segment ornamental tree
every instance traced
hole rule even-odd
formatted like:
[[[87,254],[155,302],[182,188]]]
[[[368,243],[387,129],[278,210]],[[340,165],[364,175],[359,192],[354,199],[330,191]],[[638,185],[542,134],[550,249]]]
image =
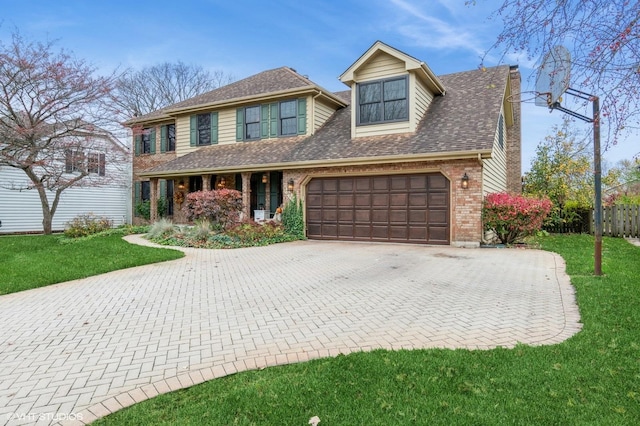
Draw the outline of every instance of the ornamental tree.
[[[541,229],[544,221],[551,211],[552,203],[548,198],[537,198],[514,194],[504,193],[491,193],[486,195],[483,205],[483,223],[486,231],[492,231],[500,242],[504,244],[513,244]]]
[[[621,0],[575,0],[569,1],[503,0],[493,16],[501,29],[496,42],[484,57],[488,57],[497,52],[503,57],[507,55],[526,55],[527,59],[540,62],[545,54],[558,45],[563,45],[571,52],[571,86],[600,97],[601,115],[604,128],[609,134],[607,139],[615,144],[620,134],[626,129],[637,130],[640,116],[640,27],[640,5],[637,1]],[[474,4],[482,0],[466,0],[466,4]]]
[[[235,224],[239,222],[240,217],[243,205],[242,200],[242,195],[241,191],[226,189],[214,190],[198,191],[187,194],[183,209],[189,221],[204,219],[210,220],[214,227],[221,229],[227,229]]]
[[[63,191],[72,187],[105,185],[104,164],[119,164],[118,158],[126,157],[126,150],[121,146],[116,149],[107,149],[119,144],[104,129],[108,127],[114,114],[110,108],[109,97],[116,77],[94,77],[95,68],[63,50],[55,52],[53,42],[42,43],[25,41],[19,34],[14,33],[11,42],[6,44],[0,41],[0,167],[9,167],[25,172],[27,184],[6,182],[0,183],[9,189],[37,191],[41,201],[44,234],[52,233],[52,221]],[[106,138],[115,143],[105,143]]]

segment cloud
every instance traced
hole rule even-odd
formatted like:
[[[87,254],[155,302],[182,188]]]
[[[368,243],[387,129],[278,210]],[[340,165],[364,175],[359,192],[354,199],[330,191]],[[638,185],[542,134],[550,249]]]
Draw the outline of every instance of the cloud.
[[[461,49],[470,51],[478,55],[482,55],[485,51],[479,44],[479,36],[459,23],[452,24],[430,15],[429,13],[420,9],[415,5],[403,0],[390,0],[395,7],[406,14],[400,18],[410,21],[412,23],[401,23],[397,28],[398,32],[404,36],[412,40],[414,44],[427,48],[441,50]],[[455,11],[445,4],[440,2],[450,14]]]

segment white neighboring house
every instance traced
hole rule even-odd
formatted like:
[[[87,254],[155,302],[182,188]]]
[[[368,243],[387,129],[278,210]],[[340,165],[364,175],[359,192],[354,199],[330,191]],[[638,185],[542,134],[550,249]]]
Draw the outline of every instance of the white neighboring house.
[[[91,213],[109,218],[115,226],[131,222],[131,170],[130,149],[110,135],[93,139],[84,152],[73,151],[73,155],[65,155],[65,172],[74,173],[74,167],[90,167],[90,184],[69,188],[63,191],[56,211],[53,217],[52,227],[53,231],[63,231],[67,223],[78,215]],[[43,232],[43,216],[40,198],[36,190],[30,186],[31,182],[22,170],[6,166],[0,166],[0,234],[36,232]],[[50,203],[54,196],[53,191],[47,191]]]

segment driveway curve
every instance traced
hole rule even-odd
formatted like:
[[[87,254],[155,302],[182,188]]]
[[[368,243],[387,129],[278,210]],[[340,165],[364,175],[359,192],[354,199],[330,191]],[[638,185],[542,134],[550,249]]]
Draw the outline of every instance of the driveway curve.
[[[186,255],[183,259],[138,267],[0,297],[0,424],[84,424],[141,400],[241,371],[372,349],[460,348],[477,349],[560,343],[582,329],[575,297],[561,257],[549,252],[526,249],[473,249],[395,244],[301,241],[270,246],[229,250],[183,249]],[[153,245],[138,236],[128,236],[130,243]]]

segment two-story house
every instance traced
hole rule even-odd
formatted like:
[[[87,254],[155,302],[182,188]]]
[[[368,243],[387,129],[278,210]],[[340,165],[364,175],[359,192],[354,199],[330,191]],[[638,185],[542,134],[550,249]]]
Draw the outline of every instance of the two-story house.
[[[174,202],[168,210],[176,223],[185,222],[180,206],[186,192],[225,187],[242,191],[246,217],[261,209],[272,213],[295,192],[304,203],[307,237],[317,239],[379,241],[463,245],[478,245],[482,238],[481,208],[484,194],[494,191],[520,191],[520,77],[517,67],[501,66],[438,76],[423,62],[378,40],[339,77],[349,90],[333,93],[287,67],[266,71],[127,122],[134,132],[135,153],[133,169],[136,202],[149,198],[154,212],[158,196]]]

